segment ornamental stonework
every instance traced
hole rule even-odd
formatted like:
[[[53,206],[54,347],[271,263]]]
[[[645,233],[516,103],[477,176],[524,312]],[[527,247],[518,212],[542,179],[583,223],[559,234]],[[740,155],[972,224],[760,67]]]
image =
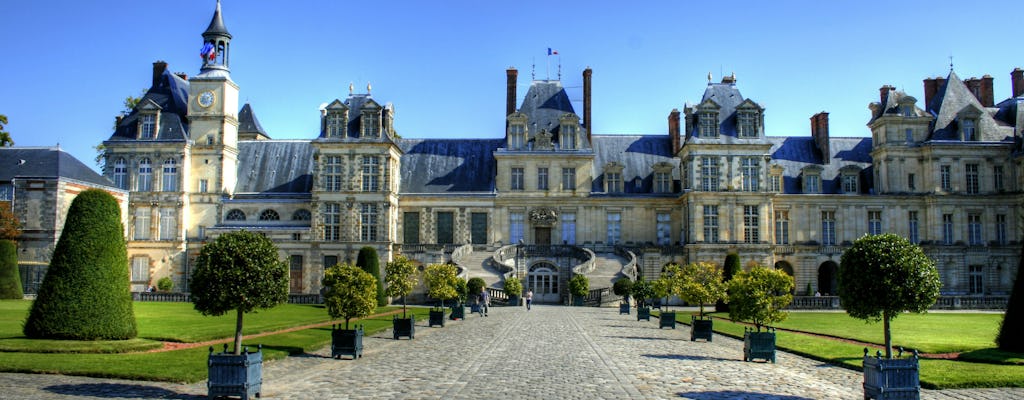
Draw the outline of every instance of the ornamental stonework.
[[[534,225],[553,225],[558,220],[558,215],[556,210],[548,207],[538,207],[529,211],[529,216],[530,222]]]

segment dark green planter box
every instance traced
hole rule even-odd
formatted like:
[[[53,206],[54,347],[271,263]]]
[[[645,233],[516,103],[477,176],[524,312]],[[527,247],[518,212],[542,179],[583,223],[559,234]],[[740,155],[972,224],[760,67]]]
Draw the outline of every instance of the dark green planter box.
[[[573,296],[573,305],[576,306],[583,306],[584,304],[585,298],[580,296]]]
[[[662,304],[661,299],[655,299],[649,302],[651,308],[661,310]]]
[[[752,361],[756,359],[762,359],[776,363],[775,352],[776,335],[773,328],[768,327],[765,332],[756,332],[746,327],[744,334],[744,361]]]
[[[508,306],[512,306],[517,307],[521,306],[520,296],[509,296],[507,303]]]
[[[451,307],[451,312],[450,317],[452,320],[465,319],[465,306],[461,303]]]
[[[659,329],[667,327],[674,329],[676,328],[676,312],[668,312],[662,311],[659,316]]]
[[[393,336],[396,341],[401,337],[407,337],[411,340],[414,339],[415,331],[415,316],[411,314],[409,318],[397,318],[397,315],[393,320]]]
[[[217,354],[213,354],[213,347],[209,348],[210,352],[208,359],[208,397],[212,399],[221,396],[237,396],[243,399],[248,399],[253,396],[260,397],[262,380],[262,358],[261,345],[255,353],[249,353],[247,347],[241,356],[227,352],[227,345],[225,345],[224,352]]]
[[[884,359],[879,352],[875,357],[868,356],[868,350],[864,348],[865,353],[863,362],[864,380],[864,398],[881,400],[898,399],[920,399],[919,364],[918,354],[915,350],[913,357]]]
[[[473,313],[482,313],[481,306],[482,305],[476,304],[471,304],[470,307],[470,312]]]
[[[644,320],[650,321],[650,308],[648,307],[638,307],[637,310],[637,321]]]
[[[332,327],[332,337],[331,354],[332,358],[340,358],[345,355],[351,356],[353,360],[361,357],[363,352],[363,342],[364,330],[362,325],[357,325],[355,329],[351,330],[341,329],[341,325],[336,325]]]
[[[444,328],[445,322],[445,312],[443,308],[437,307],[433,307],[429,312],[429,320],[428,326],[431,327],[438,325]]]
[[[619,310],[620,314],[630,314],[630,304],[628,303],[620,303]]]
[[[709,342],[712,342],[713,330],[713,322],[710,317],[704,318],[703,317],[691,316],[691,333],[690,340],[694,341],[698,339],[704,339]]]

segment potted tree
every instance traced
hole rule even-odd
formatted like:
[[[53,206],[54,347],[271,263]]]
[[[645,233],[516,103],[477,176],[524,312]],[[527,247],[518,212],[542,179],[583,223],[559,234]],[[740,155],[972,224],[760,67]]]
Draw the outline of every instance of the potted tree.
[[[890,322],[902,312],[922,313],[934,304],[939,295],[941,283],[934,261],[925,254],[919,246],[896,234],[864,235],[842,254],[839,275],[839,285],[838,294],[842,305],[850,316],[870,322],[883,321],[885,358],[879,354],[874,357],[868,356],[866,348],[863,361],[865,398],[881,398],[884,392],[887,399],[890,393],[899,393],[899,397],[918,398],[920,389],[917,353],[906,359],[893,358]]]
[[[260,348],[254,353],[242,349],[243,317],[245,313],[273,307],[288,301],[288,265],[278,257],[278,250],[269,239],[256,233],[241,230],[224,234],[202,247],[190,280],[191,298],[195,309],[204,315],[220,316],[234,309],[236,318],[233,352],[224,351],[215,355],[211,346],[208,358],[208,394],[211,398],[222,396],[258,397],[261,392],[262,376],[262,353]]]
[[[444,305],[445,300],[455,299],[458,295],[455,288],[456,274],[456,267],[450,264],[430,264],[426,268],[425,280],[428,287],[428,297],[439,300],[439,306],[430,308],[428,326],[432,327],[436,325],[444,326],[445,321],[444,314],[445,314]]]
[[[652,289],[655,297],[659,300],[661,304],[659,316],[659,328],[669,327],[675,330],[676,322],[676,316],[675,312],[670,312],[668,305],[668,296],[672,293],[673,278],[679,270],[678,264],[669,264],[663,271],[659,278],[651,282]]]
[[[510,277],[505,279],[503,289],[508,299],[508,305],[519,307],[520,305],[520,295],[522,294],[523,288],[521,281],[516,277]]]
[[[788,314],[781,310],[792,301],[793,278],[783,271],[755,265],[751,270],[737,274],[728,284],[729,300],[729,314],[732,321],[741,320],[752,323],[756,329],[745,328],[744,337],[744,361],[751,361],[758,358],[775,363],[775,331],[767,325],[785,320]],[[764,332],[761,331],[762,327],[766,328]]]
[[[414,339],[415,331],[415,315],[409,316],[407,313],[407,296],[413,289],[418,282],[418,278],[416,273],[416,269],[412,262],[404,256],[398,256],[392,261],[387,263],[385,267],[386,295],[392,298],[401,298],[403,309],[402,317],[398,319],[397,314],[393,319],[393,336],[396,341],[403,336],[409,337],[409,339]]]
[[[626,278],[622,278],[615,281],[612,289],[614,294],[622,297],[622,301],[620,302],[619,309],[620,314],[630,314],[630,297],[633,284],[632,280]]]
[[[650,321],[650,308],[646,301],[654,295],[652,286],[651,286],[650,282],[645,281],[641,275],[633,286],[632,290],[633,296],[637,304],[637,320],[640,321],[641,319]]]
[[[465,319],[465,305],[468,293],[468,283],[463,277],[456,277],[454,283],[454,287],[457,294],[456,297],[456,303],[452,305],[450,317],[453,320]]]
[[[350,355],[354,359],[361,358],[363,349],[362,340],[364,332],[361,324],[350,330],[349,325],[351,319],[364,317],[370,315],[375,309],[377,305],[377,279],[371,274],[356,266],[345,264],[337,264],[326,269],[322,283],[326,290],[323,299],[329,315],[335,319],[343,318],[346,322],[343,329],[336,325],[332,326],[332,358],[339,358],[343,355]]]
[[[697,304],[699,308],[699,314],[691,317],[691,341],[698,339],[704,339],[708,342],[712,341],[713,329],[713,323],[711,318],[705,314],[704,304],[715,304],[726,298],[726,284],[722,278],[722,271],[713,264],[708,262],[690,263],[681,269],[681,273],[677,273],[678,278],[674,287],[679,297],[689,304]]]
[[[589,292],[589,280],[584,274],[575,274],[568,282],[570,295],[573,297],[573,306],[583,306],[585,299]]]

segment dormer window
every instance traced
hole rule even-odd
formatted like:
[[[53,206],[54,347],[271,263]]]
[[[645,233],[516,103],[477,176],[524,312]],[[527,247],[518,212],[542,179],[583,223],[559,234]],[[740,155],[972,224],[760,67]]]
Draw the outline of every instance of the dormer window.
[[[803,192],[809,194],[814,194],[821,193],[821,183],[820,168],[815,168],[805,168],[802,172],[802,176]]]
[[[738,137],[743,138],[755,138],[758,136],[757,121],[757,115],[755,112],[747,111],[738,112],[737,119],[737,129]]]
[[[914,110],[914,106],[912,105],[903,105],[902,107],[901,105],[902,115],[905,117],[914,117],[915,115]]]
[[[668,193],[672,192],[672,175],[673,165],[666,162],[659,162],[653,166],[654,183],[653,192],[656,193]]]
[[[362,137],[375,138],[380,136],[380,110],[365,110],[362,115]]]
[[[139,139],[153,139],[155,135],[157,124],[157,114],[153,113],[152,114],[146,113],[148,114],[142,114],[139,119]]]
[[[577,149],[579,126],[579,119],[575,114],[567,113],[560,118],[559,142],[561,150],[573,150]]]
[[[711,138],[718,137],[719,133],[718,112],[716,111],[701,111],[698,115],[699,136]]]
[[[329,111],[327,114],[327,137],[345,137],[345,129],[347,125],[347,119],[343,112],[339,111]]]
[[[979,139],[977,134],[976,125],[976,119],[966,118],[961,120],[961,134],[964,141],[976,141]]]
[[[851,194],[856,194],[860,192],[859,181],[860,169],[854,166],[847,166],[840,170],[840,180],[842,193]]]
[[[508,121],[507,144],[509,150],[525,150],[527,143],[527,118],[524,114],[518,113],[513,113],[508,116],[507,121]]]
[[[780,166],[776,165],[772,165],[770,169],[769,176],[769,191],[777,193],[781,193],[783,188],[783,173],[784,169]]]
[[[609,193],[622,193],[624,190],[622,173],[624,169],[623,165],[617,162],[610,162],[604,167],[605,185],[605,190]]]

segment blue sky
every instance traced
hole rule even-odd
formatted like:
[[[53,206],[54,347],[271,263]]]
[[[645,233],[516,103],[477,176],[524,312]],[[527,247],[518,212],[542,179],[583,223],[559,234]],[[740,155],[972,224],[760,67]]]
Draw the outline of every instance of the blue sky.
[[[951,54],[955,71],[962,78],[992,74],[997,102],[1010,96],[1009,71],[1024,66],[1024,54],[1020,50],[1020,3],[1013,1],[989,1],[954,7],[941,2],[791,1],[686,2],[682,1],[611,2],[585,1],[402,1],[375,2],[223,0],[224,23],[232,34],[231,75],[241,89],[240,102],[250,102],[263,126],[274,139],[311,139],[317,135],[319,105],[347,96],[350,82],[362,92],[369,81],[374,99],[395,104],[397,131],[406,138],[495,138],[504,135],[505,69],[514,65],[519,71],[519,103],[529,83],[533,64],[537,79],[555,78],[561,62],[562,80],[578,112],[582,113],[581,71],[589,65],[593,70],[593,125],[595,134],[666,134],[668,112],[700,100],[710,71],[717,82],[723,74],[736,73],[740,92],[765,107],[766,133],[772,136],[809,136],[809,117],[822,110],[830,113],[832,136],[867,136],[868,103],[878,100],[878,87],[889,83],[922,100],[922,78],[948,75]],[[153,61],[166,60],[172,71],[198,74],[203,33],[213,13],[215,0],[143,1],[4,1],[0,29],[0,113],[9,116],[8,129],[18,146],[60,146],[92,167],[93,146],[108,138],[124,98],[148,88]],[[546,57],[548,46],[560,52],[560,57]]]

